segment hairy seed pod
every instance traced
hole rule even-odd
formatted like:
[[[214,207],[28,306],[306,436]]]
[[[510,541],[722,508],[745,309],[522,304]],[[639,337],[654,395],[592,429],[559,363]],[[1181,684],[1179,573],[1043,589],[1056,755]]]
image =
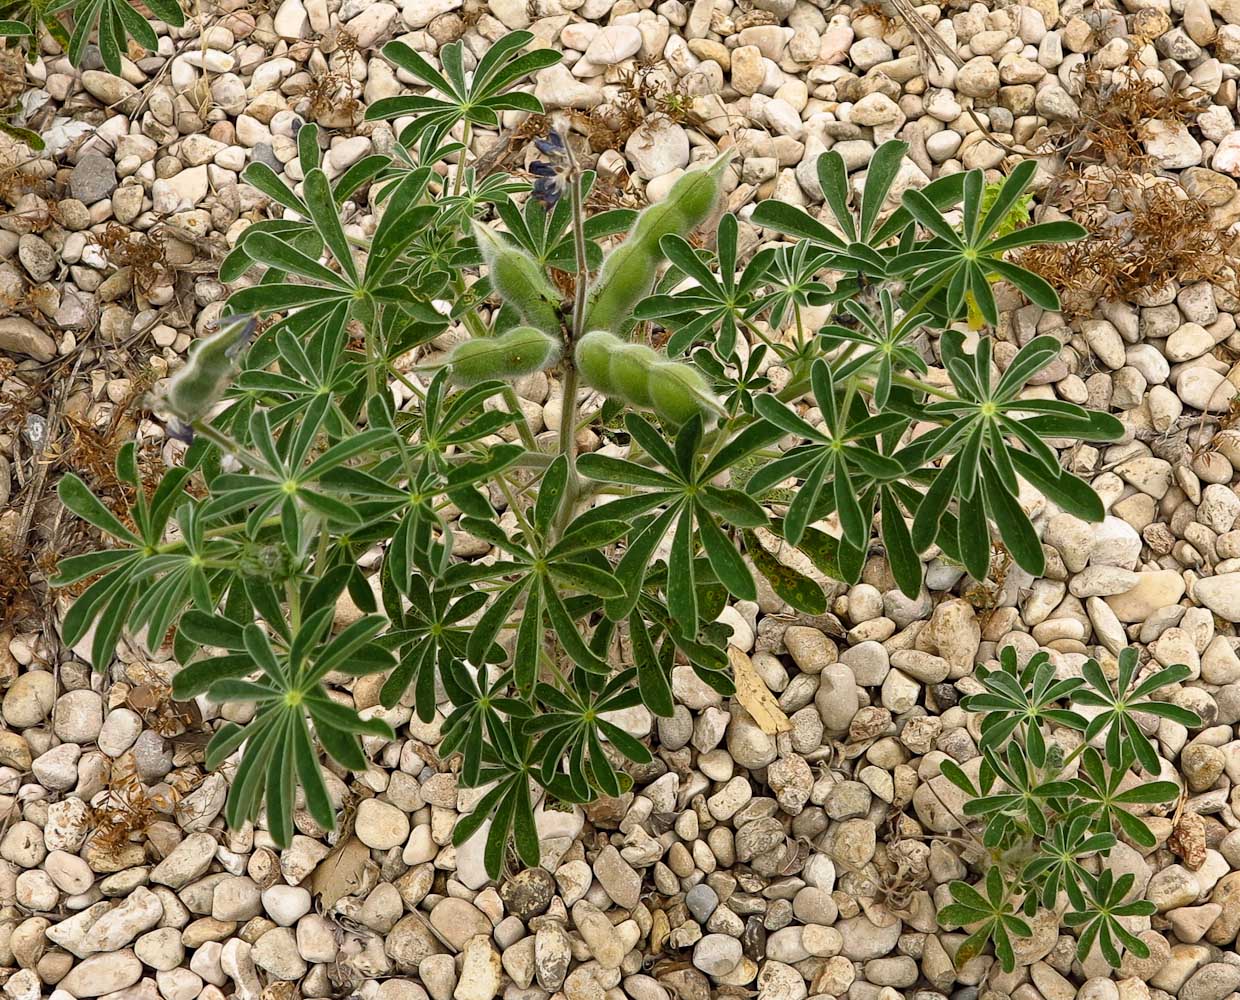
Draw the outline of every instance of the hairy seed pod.
[[[665,235],[674,234],[686,236],[710,217],[720,198],[723,172],[732,158],[732,151],[728,150],[705,167],[686,172],[674,183],[666,198],[642,211],[635,223],[633,236],[656,243]]]
[[[475,338],[459,344],[449,359],[454,382],[467,386],[490,379],[514,379],[543,369],[554,363],[559,357],[560,345],[557,339],[533,327],[518,327],[500,336],[492,338]]]
[[[631,322],[634,308],[652,289],[662,256],[645,241],[627,241],[609,253],[597,277],[587,305],[586,327],[621,331]]]
[[[220,400],[237,371],[236,358],[254,333],[256,322],[248,314],[221,319],[218,332],[198,340],[192,345],[186,362],[168,381],[162,397],[156,403],[157,408],[187,426],[207,416],[213,405]]]
[[[686,236],[709,216],[720,198],[723,171],[732,155],[730,150],[705,167],[689,171],[676,181],[665,199],[641,211],[628,238],[608,255],[595,281],[587,303],[586,328],[619,331],[631,322],[632,309],[652,290],[663,255],[658,244],[663,235],[676,234]]]
[[[610,380],[619,394],[634,405],[645,408],[654,406],[649,387],[651,369],[663,360],[657,352],[645,345],[625,343],[611,353],[609,371]]]
[[[585,384],[610,396],[618,395],[616,388],[611,379],[611,361],[613,353],[624,344],[611,333],[599,329],[587,333],[578,340],[574,352],[576,366]]]
[[[560,297],[541,266],[522,250],[505,242],[489,226],[474,222],[474,233],[488,271],[492,287],[507,303],[511,304],[526,323],[550,335],[558,336],[561,328],[559,308]]]
[[[612,398],[641,409],[654,409],[659,416],[676,425],[683,424],[696,413],[711,414],[720,410],[703,376],[691,365],[669,361],[647,346],[627,343],[609,332],[595,330],[578,340],[575,352],[576,365],[585,383]]]
[[[649,371],[648,386],[654,409],[659,416],[678,426],[686,422],[698,413],[707,413],[714,409],[712,396],[704,379],[697,370],[686,364],[671,362],[659,362]]]

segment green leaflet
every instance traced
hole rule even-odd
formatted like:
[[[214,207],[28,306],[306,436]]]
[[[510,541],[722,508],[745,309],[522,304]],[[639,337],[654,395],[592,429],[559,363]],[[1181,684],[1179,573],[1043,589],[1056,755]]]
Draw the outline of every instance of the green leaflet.
[[[744,533],[746,551],[756,568],[771,586],[777,595],[798,611],[810,614],[822,614],[827,608],[826,596],[821,586],[809,577],[782,563],[766,550],[752,531]]]

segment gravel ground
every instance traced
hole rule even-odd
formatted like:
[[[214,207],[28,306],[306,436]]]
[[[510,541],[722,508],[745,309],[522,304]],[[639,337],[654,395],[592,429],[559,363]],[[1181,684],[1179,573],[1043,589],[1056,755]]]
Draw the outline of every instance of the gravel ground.
[[[359,996],[365,1000],[707,999],[712,996],[1061,1000],[1224,1000],[1240,988],[1240,738],[1240,429],[1231,429],[1240,381],[1239,298],[1226,230],[1240,219],[1240,128],[1236,120],[1240,3],[1230,0],[1130,0],[1122,5],[1050,0],[916,8],[949,53],[935,63],[895,8],[786,0],[413,0],[286,0],[272,8],[232,0],[196,6],[189,24],[113,77],[88,61],[79,73],[58,53],[4,64],[0,85],[49,144],[38,157],[0,134],[0,507],[0,598],[9,608],[0,649],[0,974],[4,996],[194,1000]],[[1049,559],[1041,580],[1003,563],[989,582],[935,559],[917,601],[900,595],[880,552],[818,619],[795,614],[770,593],[726,609],[736,667],[773,695],[762,710],[717,696],[684,667],[674,674],[675,717],[630,710],[620,722],[657,751],[627,796],[570,812],[539,811],[544,866],[490,885],[477,841],[450,847],[453,824],[476,798],[435,751],[440,729],[396,710],[397,741],[370,745],[371,769],[338,779],[348,805],[343,830],[328,838],[302,813],[292,847],[275,851],[264,829],[226,830],[221,815],[229,775],[203,771],[202,736],[220,709],[169,702],[170,653],[125,644],[104,676],[56,638],[62,600],[41,583],[56,556],[91,544],[50,498],[59,470],[78,470],[107,496],[115,447],[136,433],[152,464],[175,454],[140,402],[224,305],[217,264],[247,225],[273,209],[237,178],[251,160],[300,180],[294,136],[306,120],[322,125],[329,175],[394,142],[391,124],[362,124],[364,105],[407,88],[378,50],[394,37],[429,55],[460,37],[474,56],[507,32],[527,28],[567,58],[538,76],[532,89],[592,150],[605,191],[624,205],[658,199],[688,164],[737,146],[729,197],[748,250],[773,237],[744,221],[763,197],[822,209],[813,162],[826,149],[839,149],[859,185],[876,144],[895,136],[912,144],[896,192],[964,167],[999,172],[1041,149],[1039,214],[1072,213],[1128,249],[1151,191],[1194,216],[1176,268],[1133,269],[1103,297],[1086,287],[1062,316],[1008,301],[996,353],[1047,332],[1065,344],[1036,391],[1117,412],[1133,432],[1127,442],[1063,455],[1106,501],[1107,520],[1090,526],[1029,496]],[[982,956],[956,971],[949,956],[964,936],[937,929],[948,881],[962,876],[959,792],[939,775],[939,760],[976,761],[976,723],[956,703],[1006,645],[1026,658],[1042,647],[1067,671],[1133,643],[1147,659],[1193,670],[1173,698],[1206,720],[1199,732],[1166,721],[1154,728],[1165,774],[1185,788],[1179,804],[1149,820],[1159,845],[1145,855],[1121,843],[1109,858],[1159,909],[1135,922],[1152,955],[1111,970],[1099,955],[1080,963],[1055,914],[1041,911],[1010,975]],[[519,385],[533,429],[557,426],[559,384],[540,374]],[[1149,100],[1128,112],[1107,103],[1124,81],[1140,81]],[[378,708],[378,686],[364,680],[352,691],[357,708]],[[359,233],[375,223],[366,203],[345,206]],[[496,148],[497,135],[475,134],[475,154]]]

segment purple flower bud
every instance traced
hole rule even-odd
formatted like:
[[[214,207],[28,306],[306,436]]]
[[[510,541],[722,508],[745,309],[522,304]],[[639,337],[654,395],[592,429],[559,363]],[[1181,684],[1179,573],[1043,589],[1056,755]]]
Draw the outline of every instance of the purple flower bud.
[[[563,137],[557,131],[553,131],[545,138],[536,138],[534,142],[539,151],[550,156],[555,156],[564,155],[567,151]]]
[[[167,421],[165,425],[165,431],[168,437],[181,442],[187,445],[192,445],[195,439],[195,435],[192,425],[180,422],[174,418]]]

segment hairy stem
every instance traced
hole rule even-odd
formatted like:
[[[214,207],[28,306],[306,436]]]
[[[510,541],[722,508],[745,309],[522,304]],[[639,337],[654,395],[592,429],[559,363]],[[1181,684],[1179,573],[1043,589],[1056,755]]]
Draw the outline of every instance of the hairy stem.
[[[290,621],[290,631],[295,634],[299,630],[301,622],[301,608],[300,589],[295,580],[288,580],[286,584],[286,592]]]
[[[523,444],[528,451],[535,452],[539,450],[537,442],[520,406],[515,390],[511,384],[505,383],[502,393],[507,407],[516,419],[517,430]]]
[[[913,305],[906,310],[898,323],[894,332],[897,337],[903,336],[912,326],[912,321],[937,294],[949,283],[951,275],[949,273],[933,283]]]
[[[562,380],[562,410],[560,418],[558,453],[566,458],[568,463],[568,480],[564,496],[553,526],[553,537],[558,538],[568,524],[580,492],[579,478],[576,469],[576,399],[578,391],[578,375],[570,357]]]
[[[892,381],[898,384],[921,391],[945,400],[954,401],[958,399],[953,393],[918,379],[908,376],[893,374]]]
[[[577,269],[571,332],[565,343],[558,453],[566,457],[568,465],[568,482],[560,509],[555,519],[553,534],[557,538],[570,521],[573,509],[580,494],[580,483],[576,468],[576,446],[578,379],[573,352],[575,343],[584,333],[586,292],[589,274],[584,227],[584,208],[581,175],[567,141],[565,145],[571,166],[570,192],[572,220]]]
[[[204,438],[220,449],[222,453],[233,456],[254,471],[275,475],[275,471],[271,469],[263,458],[245,448],[224,432],[200,419],[194,422],[192,426],[195,434]]]
[[[454,197],[459,197],[462,191],[466,162],[468,157],[472,131],[470,119],[466,118],[463,123],[462,130],[462,141],[463,147],[459,154],[454,175],[453,192]]]
[[[481,319],[474,310],[467,310],[461,317],[472,337],[485,337],[489,335],[487,330]],[[464,278],[459,270],[453,274],[453,286],[458,298],[463,299],[468,294]]]

